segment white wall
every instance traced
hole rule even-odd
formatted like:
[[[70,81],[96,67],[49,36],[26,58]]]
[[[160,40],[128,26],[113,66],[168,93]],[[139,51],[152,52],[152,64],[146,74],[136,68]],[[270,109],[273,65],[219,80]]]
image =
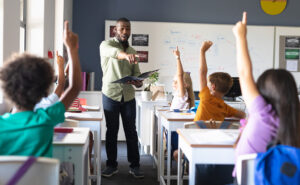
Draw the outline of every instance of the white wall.
[[[2,41],[0,47],[0,65],[4,64],[3,63],[12,53],[19,52],[19,48],[20,34],[19,35],[20,28],[20,0],[0,0],[1,15],[0,16],[0,41]],[[1,90],[0,113],[1,114],[2,114],[10,109],[10,106],[7,105],[7,103],[2,101],[2,92]]]

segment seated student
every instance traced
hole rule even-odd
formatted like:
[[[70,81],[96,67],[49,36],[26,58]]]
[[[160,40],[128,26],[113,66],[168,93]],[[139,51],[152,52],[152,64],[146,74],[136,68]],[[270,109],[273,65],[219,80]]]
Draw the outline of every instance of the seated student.
[[[204,41],[201,47],[200,52],[200,75],[199,94],[200,102],[195,116],[194,121],[205,120],[209,120],[224,121],[224,117],[228,117],[245,118],[245,113],[241,111],[237,110],[226,104],[222,98],[230,89],[233,83],[231,77],[228,73],[220,72],[216,72],[209,75],[207,83],[207,75],[206,52],[213,44],[211,41]],[[197,165],[195,170],[199,172],[196,175],[196,183],[207,184],[223,184],[232,183],[233,179],[231,175],[231,172],[233,168],[233,165]]]
[[[295,147],[300,147],[300,110],[299,99],[297,93],[296,83],[291,73],[283,69],[270,69],[265,71],[258,79],[256,85],[252,73],[251,60],[249,54],[247,43],[247,17],[246,12],[244,12],[242,22],[240,21],[234,26],[233,31],[236,39],[237,57],[237,67],[241,85],[242,94],[249,112],[249,115],[247,123],[242,133],[236,149],[236,158],[240,155],[245,154],[263,152],[267,151],[267,146],[272,143],[277,144],[287,145]],[[236,175],[234,170],[233,175],[234,177]]]
[[[171,104],[171,109],[188,109],[194,106],[195,106],[194,96],[193,92],[192,81],[189,74],[183,71],[183,69],[180,57],[180,52],[176,46],[176,50],[173,51],[174,56],[176,57],[177,63],[177,72],[175,76],[174,77],[172,87],[173,85],[174,94],[173,92],[174,97]]]
[[[42,99],[39,103],[35,105],[34,110],[36,110],[39,108],[46,108],[55,103],[58,102],[60,97],[64,91],[65,82],[64,67],[64,60],[62,56],[58,55],[58,51],[56,51],[56,60],[58,68],[58,72],[57,85],[53,93],[46,97],[42,98]]]
[[[0,71],[0,75],[1,85],[5,95],[17,109],[15,113],[7,113],[0,117],[0,155],[8,155],[39,156],[52,157],[52,147],[53,129],[55,125],[64,121],[64,115],[65,111],[70,105],[78,94],[81,88],[81,76],[76,74],[81,73],[78,54],[78,36],[69,30],[68,23],[66,20],[64,34],[64,44],[66,45],[68,53],[70,57],[70,72],[69,76],[70,80],[70,86],[62,95],[59,102],[45,109],[37,109],[34,113],[33,108],[42,98],[46,96],[53,80],[53,70],[49,62],[40,57],[34,56],[27,54],[22,54],[14,56],[4,64]]]
[[[180,57],[180,52],[176,46],[176,50],[172,51],[177,61],[177,72],[173,80],[173,85],[174,94],[173,92],[174,97],[172,101],[170,109],[190,109],[190,108],[195,106],[195,104],[192,81],[190,75],[186,72],[183,71],[183,69]],[[179,149],[178,148],[178,135],[176,132],[172,132],[171,135],[171,153],[173,154],[175,150]],[[175,158],[173,159],[177,160],[176,156],[174,156]]]
[[[216,72],[211,74],[208,78],[208,83],[207,80],[207,71],[206,57],[205,55],[207,50],[214,44],[210,41],[205,41],[202,45],[200,52],[200,80],[199,89],[200,93],[199,94],[200,102],[195,116],[194,121],[205,120],[209,120],[224,121],[224,117],[230,117],[243,118],[245,117],[245,113],[241,111],[235,109],[225,103],[223,99],[224,95],[229,91],[232,86],[233,82],[231,77],[228,73],[222,72]]]

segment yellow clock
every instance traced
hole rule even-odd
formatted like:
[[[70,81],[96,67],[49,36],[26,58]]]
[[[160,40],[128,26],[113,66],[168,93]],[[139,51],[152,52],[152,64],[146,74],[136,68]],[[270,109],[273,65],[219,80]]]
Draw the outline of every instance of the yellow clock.
[[[275,15],[279,14],[285,9],[287,2],[287,0],[260,0],[261,7],[264,12],[270,15]]]

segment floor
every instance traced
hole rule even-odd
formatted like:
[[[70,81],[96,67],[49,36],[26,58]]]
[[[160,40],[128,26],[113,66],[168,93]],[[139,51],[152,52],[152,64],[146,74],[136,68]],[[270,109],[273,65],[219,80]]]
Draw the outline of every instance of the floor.
[[[151,156],[149,155],[141,155],[140,160],[141,168],[144,172],[145,176],[143,179],[136,179],[134,178],[128,173],[129,169],[129,164],[127,160],[127,152],[126,143],[124,142],[119,142],[118,145],[118,162],[119,166],[118,167],[119,173],[109,178],[101,178],[102,180],[101,185],[159,185],[159,182],[157,180],[157,172],[156,167],[153,167],[153,160]],[[102,164],[101,168],[104,169],[105,167],[105,163],[107,158],[106,155],[105,147],[105,143],[102,143],[101,158]],[[172,171],[176,172],[176,164],[174,161],[172,165],[173,167]],[[173,185],[177,184],[177,181],[171,181],[171,184]],[[188,182],[184,180],[184,184],[188,184]]]

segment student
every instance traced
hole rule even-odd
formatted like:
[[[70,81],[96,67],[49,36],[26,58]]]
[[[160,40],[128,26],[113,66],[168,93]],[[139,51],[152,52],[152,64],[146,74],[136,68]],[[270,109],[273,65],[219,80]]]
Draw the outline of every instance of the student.
[[[58,68],[58,74],[57,85],[53,93],[46,97],[42,98],[42,99],[39,103],[35,105],[34,110],[36,110],[39,108],[46,108],[50,106],[59,101],[59,99],[63,92],[64,92],[65,82],[64,65],[64,60],[62,56],[58,55],[58,51],[56,51],[56,60]]]
[[[180,57],[180,52],[176,46],[176,50],[173,51],[174,56],[176,57],[177,63],[177,72],[173,80],[173,88],[174,92],[173,94],[174,96],[171,105],[170,109],[188,109],[194,106],[195,104],[194,100],[194,96],[192,84],[192,81],[189,74],[183,71],[183,69]]]
[[[208,83],[207,80],[207,71],[206,57],[205,55],[207,51],[213,44],[211,41],[203,41],[200,51],[200,69],[199,71],[200,75],[199,94],[200,102],[195,116],[194,121],[203,120],[210,120],[223,121],[225,117],[232,117],[243,118],[245,117],[245,113],[241,111],[235,109],[225,103],[223,99],[224,95],[229,91],[232,86],[233,82],[231,77],[228,73],[222,72],[216,72],[211,74],[208,78]]]
[[[224,121],[225,117],[245,118],[245,113],[241,111],[237,110],[226,104],[222,98],[229,91],[233,84],[231,76],[227,73],[221,72],[216,72],[212,74],[207,78],[207,74],[206,53],[213,43],[210,41],[203,41],[200,51],[200,81],[199,88],[200,92],[199,94],[200,102],[195,116],[194,121],[203,120],[209,120]],[[233,165],[196,165],[196,184],[223,184],[232,183],[233,179],[231,173],[233,169]]]
[[[240,79],[242,94],[249,112],[249,118],[238,143],[236,150],[236,157],[243,154],[263,152],[267,151],[267,145],[271,143],[278,144],[288,145],[296,147],[300,147],[300,114],[299,99],[297,93],[297,89],[295,81],[291,73],[283,69],[270,69],[265,71],[258,79],[256,85],[252,73],[251,60],[249,54],[247,44],[247,15],[244,11],[242,22],[240,21],[234,26],[233,31],[236,39],[237,57],[237,67]],[[236,175],[234,170],[233,175],[234,177]]]
[[[65,21],[64,40],[70,59],[69,63],[70,67],[70,75],[69,73],[70,84],[69,88],[60,96],[60,101],[45,109],[37,109],[36,113],[33,110],[36,103],[40,101],[42,97],[46,96],[53,80],[53,70],[49,62],[42,58],[26,54],[22,54],[14,56],[6,62],[0,71],[0,75],[1,85],[5,95],[17,109],[15,113],[7,113],[0,117],[0,155],[15,155],[52,157],[52,149],[53,127],[57,124],[64,121],[64,115],[65,111],[70,105],[78,94],[81,88],[81,75],[75,75],[81,73],[78,54],[78,36],[69,30],[68,23],[69,22]]]
[[[189,74],[183,71],[183,69],[180,57],[180,52],[176,46],[176,50],[172,51],[176,59],[177,63],[177,72],[173,80],[173,85],[174,94],[173,92],[174,97],[171,104],[171,109],[190,109],[190,108],[195,106],[194,94],[193,91],[192,82],[191,78]],[[175,155],[174,151],[178,149],[178,135],[176,132],[172,132],[171,135],[171,151],[172,155],[174,152],[174,159],[177,160],[177,152]]]

